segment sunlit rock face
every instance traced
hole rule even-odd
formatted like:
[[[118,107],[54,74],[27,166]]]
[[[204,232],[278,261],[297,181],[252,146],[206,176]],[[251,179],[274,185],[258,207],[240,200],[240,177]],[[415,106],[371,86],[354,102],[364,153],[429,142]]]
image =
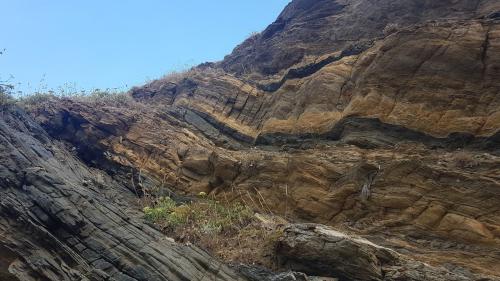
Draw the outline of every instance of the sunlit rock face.
[[[283,266],[312,275],[372,280],[471,280],[499,278],[500,242],[500,66],[500,4],[496,1],[467,0],[431,1],[327,1],[297,0],[291,2],[275,22],[262,32],[245,41],[221,62],[203,64],[183,74],[163,78],[131,90],[128,102],[113,103],[66,98],[47,100],[27,109],[31,117],[11,112],[2,116],[2,172],[10,181],[1,180],[3,189],[0,233],[7,233],[9,254],[0,258],[0,274],[4,274],[4,262],[22,269],[33,265],[29,260],[14,261],[27,253],[14,234],[23,224],[12,224],[14,216],[7,210],[26,210],[24,225],[40,220],[52,244],[37,245],[51,262],[52,249],[60,247],[77,255],[78,260],[63,258],[57,270],[60,277],[78,273],[89,265],[83,252],[88,248],[104,256],[114,254],[118,259],[103,271],[107,274],[125,273],[137,280],[146,276],[172,276],[185,280],[208,273],[218,280],[236,280],[241,277],[226,267],[216,272],[212,269],[212,258],[198,250],[161,240],[157,231],[115,209],[135,212],[134,197],[148,195],[185,197],[203,193],[220,198],[242,201],[258,212],[270,213],[293,222],[319,223],[353,235],[360,235],[372,242],[347,241],[353,263],[338,264],[336,260],[323,260],[315,268],[305,254],[316,252],[315,245],[341,235],[325,226],[317,226],[329,232],[321,235],[304,226],[290,226],[282,241]],[[122,249],[114,247],[109,235],[118,235],[115,226],[134,230]],[[153,259],[165,261],[158,267],[148,260],[134,262],[147,254],[137,250],[138,244],[162,250]],[[172,272],[171,256],[185,256],[181,265],[187,272]],[[295,240],[303,236],[316,242],[294,250]],[[108,218],[101,205],[109,206],[118,215]],[[328,261],[341,267],[337,272],[327,272]],[[99,241],[89,240],[88,232],[95,227]],[[358,246],[367,251],[365,257],[354,254]],[[39,175],[23,182],[23,173]],[[32,172],[33,167],[48,169],[46,173]],[[379,252],[378,248],[389,249],[389,256]],[[339,251],[330,247],[326,256]],[[38,271],[48,276],[47,268]],[[354,271],[353,264],[364,269]]]
[[[500,8],[498,3],[482,1],[451,1],[444,3],[405,1],[350,1],[344,4],[337,1],[293,1],[276,22],[250,42],[246,42],[236,48],[233,53],[220,63],[204,65],[176,84],[161,80],[135,90],[134,97],[144,100],[142,93],[149,92],[147,100],[163,100],[167,103],[190,108],[216,124],[223,122],[238,140],[245,141],[259,139],[264,142],[284,140],[272,140],[273,134],[296,135],[312,134],[340,138],[338,131],[344,129],[346,120],[359,117],[355,122],[376,131],[388,130],[365,119],[371,119],[441,139],[463,133],[468,137],[487,138],[495,136],[500,128],[498,91],[499,59],[499,25],[494,12]],[[273,74],[262,75],[260,70],[247,67],[244,74],[225,66],[243,67],[246,63],[259,67],[259,57],[272,52],[270,57],[284,63],[284,55],[294,60]],[[296,59],[292,58],[297,47],[308,54]],[[263,59],[262,63],[275,65],[271,59]],[[275,28],[281,22],[287,22],[282,29]],[[345,33],[357,34],[351,40]],[[409,132],[404,136],[409,138],[414,135]],[[301,37],[302,32],[312,37]],[[321,32],[338,36],[327,36]]]

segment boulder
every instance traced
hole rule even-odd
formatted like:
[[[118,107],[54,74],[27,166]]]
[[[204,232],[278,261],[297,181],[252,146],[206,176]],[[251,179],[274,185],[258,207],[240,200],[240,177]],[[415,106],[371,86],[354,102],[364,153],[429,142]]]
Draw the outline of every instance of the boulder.
[[[324,225],[312,224],[295,224],[287,226],[284,230],[277,249],[278,257],[281,265],[292,270],[303,272],[312,276],[316,275],[323,276],[337,277],[341,280],[358,280],[362,281],[383,280],[391,281],[402,280],[424,281],[435,280],[447,280],[451,281],[464,280],[472,280],[468,277],[456,274],[440,267],[434,267],[399,254],[391,249],[380,246],[360,237],[342,233]]]

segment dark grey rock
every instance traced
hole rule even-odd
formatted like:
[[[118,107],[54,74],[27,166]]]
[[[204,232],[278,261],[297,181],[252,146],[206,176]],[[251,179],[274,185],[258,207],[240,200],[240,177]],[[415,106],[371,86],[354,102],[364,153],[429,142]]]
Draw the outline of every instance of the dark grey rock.
[[[94,182],[85,180],[95,178],[99,171],[90,168],[76,158],[60,144],[51,140],[42,128],[16,107],[3,109],[0,119],[0,280],[78,280],[122,280],[131,281],[146,280],[150,281],[171,280],[246,280],[197,247],[180,245],[164,237],[161,233],[143,223],[139,213],[134,211],[134,194],[124,185],[105,175],[105,191]]]
[[[324,225],[310,224],[295,224],[289,226],[285,229],[277,250],[281,265],[296,271],[303,272],[310,275],[337,277],[341,280],[376,280],[393,281],[400,280],[423,281],[461,281],[480,279],[469,272],[451,271],[441,267],[433,267],[424,263],[413,260],[390,249],[375,244],[363,238],[347,235]]]

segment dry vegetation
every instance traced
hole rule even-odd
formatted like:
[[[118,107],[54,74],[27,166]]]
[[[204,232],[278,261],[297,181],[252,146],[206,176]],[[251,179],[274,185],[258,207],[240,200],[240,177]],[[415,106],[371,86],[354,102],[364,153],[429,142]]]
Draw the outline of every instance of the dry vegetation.
[[[279,227],[273,224],[266,224],[255,215],[251,209],[238,202],[220,202],[213,199],[202,198],[193,202],[178,205],[170,198],[162,197],[144,209],[145,218],[162,229],[164,233],[172,237],[179,242],[195,244],[211,252],[227,262],[236,262],[250,264],[256,264],[272,268],[274,264],[274,248],[279,235]]]
[[[476,160],[472,154],[465,151],[458,151],[453,157],[453,161],[455,165],[455,167],[463,169],[468,168],[473,168],[479,165],[479,161],[477,159]]]
[[[165,75],[159,79],[152,82],[153,83],[160,81],[163,82],[180,83],[182,80],[200,75],[206,76],[210,76],[225,75],[224,71],[221,69],[216,67],[212,64],[207,63],[207,64],[197,67],[193,67],[189,69],[181,71],[173,71]]]
[[[248,35],[246,40],[244,41],[250,41],[255,42],[258,38],[261,33],[259,32],[253,31],[255,32],[252,32]]]
[[[0,90],[0,106],[4,106],[10,104],[11,104],[15,101],[14,100],[11,95],[5,92]]]
[[[186,78],[190,76],[193,72],[192,68],[188,70],[180,71],[173,71],[164,75],[158,80],[172,82],[174,83],[177,83]]]
[[[127,93],[123,92],[108,90],[103,91],[99,90],[91,90],[93,91],[69,92],[54,92],[52,91],[40,93],[36,93],[20,97],[15,101],[18,105],[28,110],[50,102],[61,100],[72,100],[98,107],[106,106],[117,107],[127,107],[132,108],[137,106],[137,102]]]
[[[14,86],[9,84],[5,84],[4,81],[0,81],[0,106],[2,106],[13,103],[14,101],[13,97],[12,96],[12,92],[14,88]],[[1,51],[0,53],[1,55]]]

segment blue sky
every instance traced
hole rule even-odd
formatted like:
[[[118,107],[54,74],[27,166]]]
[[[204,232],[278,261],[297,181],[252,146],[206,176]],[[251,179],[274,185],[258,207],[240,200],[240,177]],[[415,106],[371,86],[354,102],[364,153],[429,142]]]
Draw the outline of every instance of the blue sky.
[[[1,15],[2,19],[0,49],[7,49],[0,57],[0,77],[3,81],[10,76],[14,76],[12,82],[21,83],[17,88],[25,92],[30,92],[46,88],[53,89],[63,86],[74,85],[77,89],[112,88],[125,88],[141,84],[150,79],[157,78],[173,70],[181,70],[202,62],[220,60],[252,32],[262,30],[275,19],[290,0],[137,0],[0,0]]]

